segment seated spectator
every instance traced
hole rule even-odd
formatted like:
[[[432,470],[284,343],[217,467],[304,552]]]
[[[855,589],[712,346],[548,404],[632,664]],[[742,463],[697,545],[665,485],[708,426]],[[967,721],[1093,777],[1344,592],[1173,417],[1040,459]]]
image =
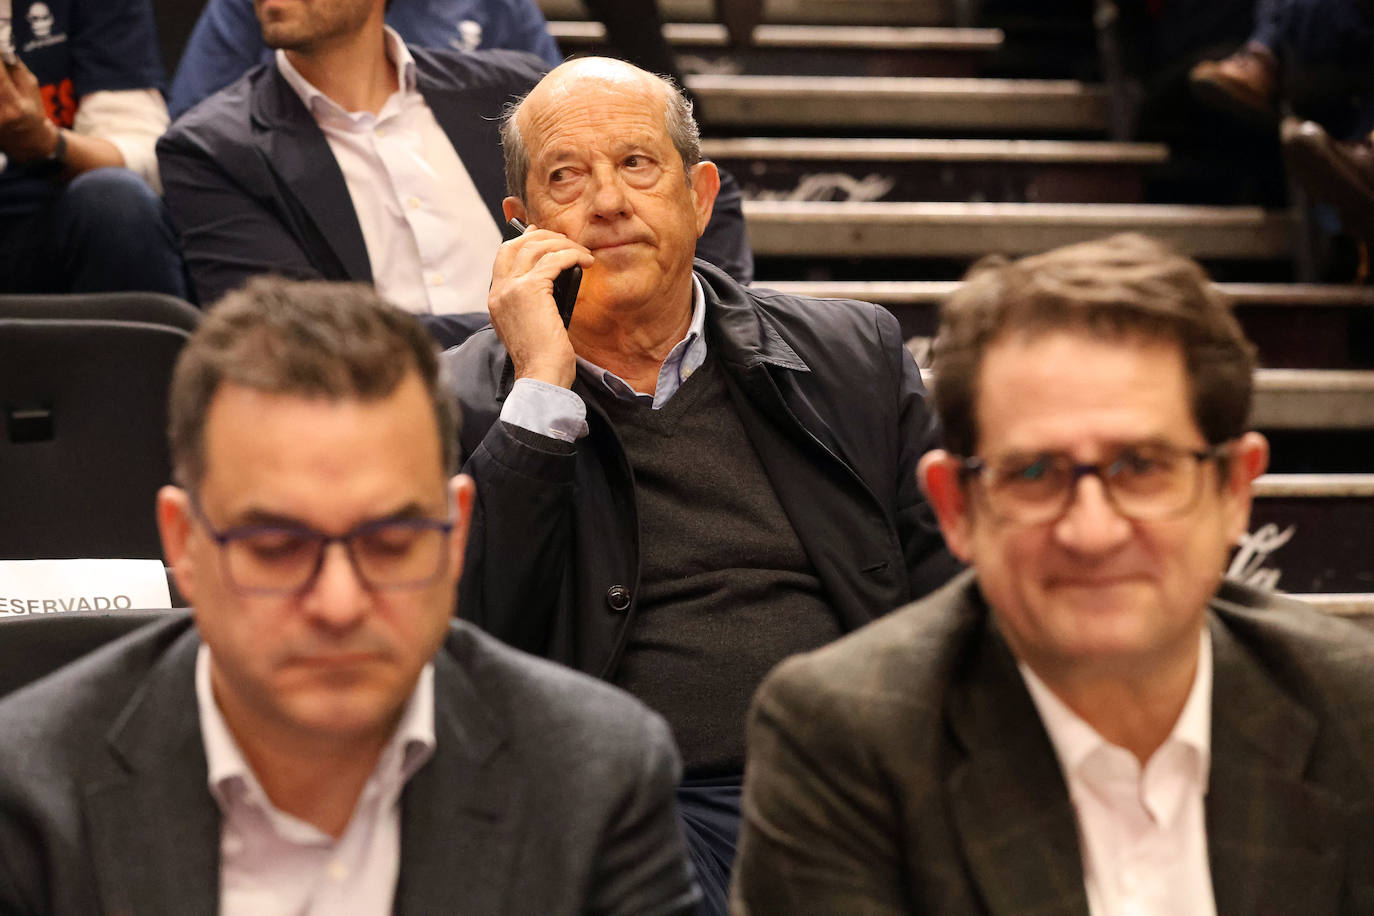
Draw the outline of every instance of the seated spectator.
[[[171,385],[170,436],[177,485],[160,491],[156,508],[166,556],[194,612],[151,625],[0,701],[0,907],[5,914],[440,914],[689,913],[697,897],[672,807],[678,764],[664,723],[622,692],[503,646],[452,616],[473,497],[472,481],[455,475],[455,406],[439,385],[433,345],[414,321],[366,288],[262,280],[217,305],[182,353]]]
[[[430,48],[522,50],[537,55],[551,68],[563,59],[535,0],[393,0],[386,8],[386,21],[409,45]],[[252,0],[207,0],[192,32],[170,88],[169,107],[176,118],[204,99],[235,81],[255,65],[270,63],[274,52],[264,43]]]
[[[972,569],[943,590],[819,651],[785,661],[760,688],[750,714],[743,828],[733,896],[736,914],[1190,914],[1293,913],[1356,916],[1374,908],[1374,634],[1291,601],[1221,580],[1229,550],[1248,525],[1253,480],[1266,467],[1267,442],[1244,427],[1252,398],[1253,348],[1199,266],[1140,236],[1119,236],[1009,263],[981,264],[945,308],[935,348],[935,395],[949,449],[925,455],[919,472],[948,544]]]
[[[0,293],[53,293],[148,290],[186,297],[188,290],[179,251],[160,199],[154,144],[168,124],[167,111],[159,89],[163,79],[150,0],[17,0],[5,3],[0,24]]]
[[[505,121],[503,139],[510,193],[504,213],[529,223],[529,231],[504,245],[493,268],[490,328],[444,356],[467,418],[461,440],[480,494],[464,585],[467,617],[505,641],[608,679],[666,715],[684,755],[686,778],[679,794],[709,913],[723,913],[737,827],[746,704],[765,672],[788,654],[818,646],[943,583],[955,570],[916,486],[916,461],[938,438],[919,373],[892,315],[879,305],[751,291],[692,255],[716,198],[717,169],[701,157],[690,106],[669,83],[619,60],[583,57],[552,70]],[[558,273],[576,264],[586,268],[571,324],[564,328],[550,290]]]
[[[262,5],[258,10],[264,41],[278,50],[270,62],[256,68],[179,119],[157,146],[168,200],[200,298],[209,302],[256,274],[274,272],[295,278],[372,282],[385,297],[415,314],[484,313],[493,259],[502,240],[504,182],[497,127],[504,104],[536,83],[542,68],[537,58],[515,52],[438,50],[407,46],[383,21],[384,0],[350,0],[324,15],[309,15],[298,5]],[[716,220],[713,235],[729,264],[751,267],[737,193],[733,210]]]

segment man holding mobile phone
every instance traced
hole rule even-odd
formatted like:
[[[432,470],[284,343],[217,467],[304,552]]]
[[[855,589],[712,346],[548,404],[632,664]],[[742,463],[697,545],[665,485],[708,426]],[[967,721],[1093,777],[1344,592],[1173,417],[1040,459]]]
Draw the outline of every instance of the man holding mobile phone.
[[[504,640],[614,682],[666,716],[684,756],[686,781],[678,794],[709,912],[723,912],[737,822],[745,711],[754,687],[781,657],[821,645],[944,581],[955,569],[916,485],[916,462],[937,440],[919,373],[890,314],[875,304],[807,299],[746,288],[693,255],[713,209],[720,181],[714,164],[702,160],[690,104],[671,83],[620,61],[588,57],[556,67],[515,109],[502,126],[508,192],[503,211],[529,227],[496,255],[489,301],[492,324],[445,357],[467,418],[461,441],[479,492],[462,601],[465,615]],[[565,329],[553,293],[560,274],[578,266],[584,271],[571,322]]]

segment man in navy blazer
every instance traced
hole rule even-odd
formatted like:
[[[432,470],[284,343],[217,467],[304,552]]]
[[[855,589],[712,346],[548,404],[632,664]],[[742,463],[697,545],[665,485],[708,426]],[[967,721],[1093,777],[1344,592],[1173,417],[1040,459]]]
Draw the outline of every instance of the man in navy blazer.
[[[546,65],[533,55],[506,51],[464,51],[411,47],[384,25],[385,0],[349,0],[317,8],[298,2],[258,3],[254,4],[266,43],[278,49],[275,57],[183,115],[157,145],[168,205],[178,228],[200,302],[208,304],[252,275],[273,271],[293,278],[368,281],[412,313],[484,312],[491,263],[500,242],[505,181],[497,128],[504,106],[533,87]],[[731,180],[700,254],[745,283],[752,278],[752,258],[745,236],[738,187]]]
[[[439,385],[434,347],[417,323],[363,286],[260,279],[224,300],[188,344],[174,375],[170,426],[177,485],[162,489],[156,506],[167,558],[194,611],[145,627],[0,701],[0,911],[6,914],[189,913],[254,914],[622,914],[691,912],[697,896],[672,802],[679,766],[665,723],[628,696],[586,677],[511,649],[452,617],[473,495],[472,480],[456,475],[456,410]]]

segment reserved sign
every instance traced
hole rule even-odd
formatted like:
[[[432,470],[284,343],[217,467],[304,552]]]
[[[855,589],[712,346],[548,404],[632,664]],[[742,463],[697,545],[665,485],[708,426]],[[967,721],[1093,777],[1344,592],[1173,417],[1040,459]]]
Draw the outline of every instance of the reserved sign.
[[[112,611],[171,607],[171,600],[163,564],[158,560],[77,559],[73,560],[0,560],[0,617],[80,611]]]

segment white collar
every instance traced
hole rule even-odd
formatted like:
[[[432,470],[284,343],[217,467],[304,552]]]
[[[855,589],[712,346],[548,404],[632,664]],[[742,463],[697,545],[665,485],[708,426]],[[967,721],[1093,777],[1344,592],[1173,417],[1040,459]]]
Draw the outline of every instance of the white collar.
[[[326,113],[337,115],[350,116],[358,113],[348,112],[313,85],[291,64],[284,49],[277,49],[275,56],[275,62],[283,77],[301,99],[306,108],[317,118]],[[404,41],[389,25],[384,30],[385,52],[388,60],[396,66],[399,77],[399,90],[403,95],[415,92],[417,84],[416,64]]]
[[[241,792],[268,806],[270,802],[229,729],[214,697],[210,674],[211,656],[209,646],[202,642],[197,654],[195,674],[195,690],[207,766],[207,784],[221,809],[225,811],[234,793]],[[373,775],[395,773],[401,785],[433,754],[436,745],[434,703],[434,666],[432,662],[425,665],[405,706],[395,731],[378,759]]]
[[[1113,745],[1063,702],[1024,661],[1018,660],[1018,667],[1066,776],[1077,772],[1085,760],[1098,749]],[[1163,747],[1171,743],[1179,743],[1194,750],[1198,754],[1204,786],[1210,766],[1210,733],[1213,668],[1212,641],[1205,623],[1199,637],[1199,650],[1197,667],[1187,699]]]

